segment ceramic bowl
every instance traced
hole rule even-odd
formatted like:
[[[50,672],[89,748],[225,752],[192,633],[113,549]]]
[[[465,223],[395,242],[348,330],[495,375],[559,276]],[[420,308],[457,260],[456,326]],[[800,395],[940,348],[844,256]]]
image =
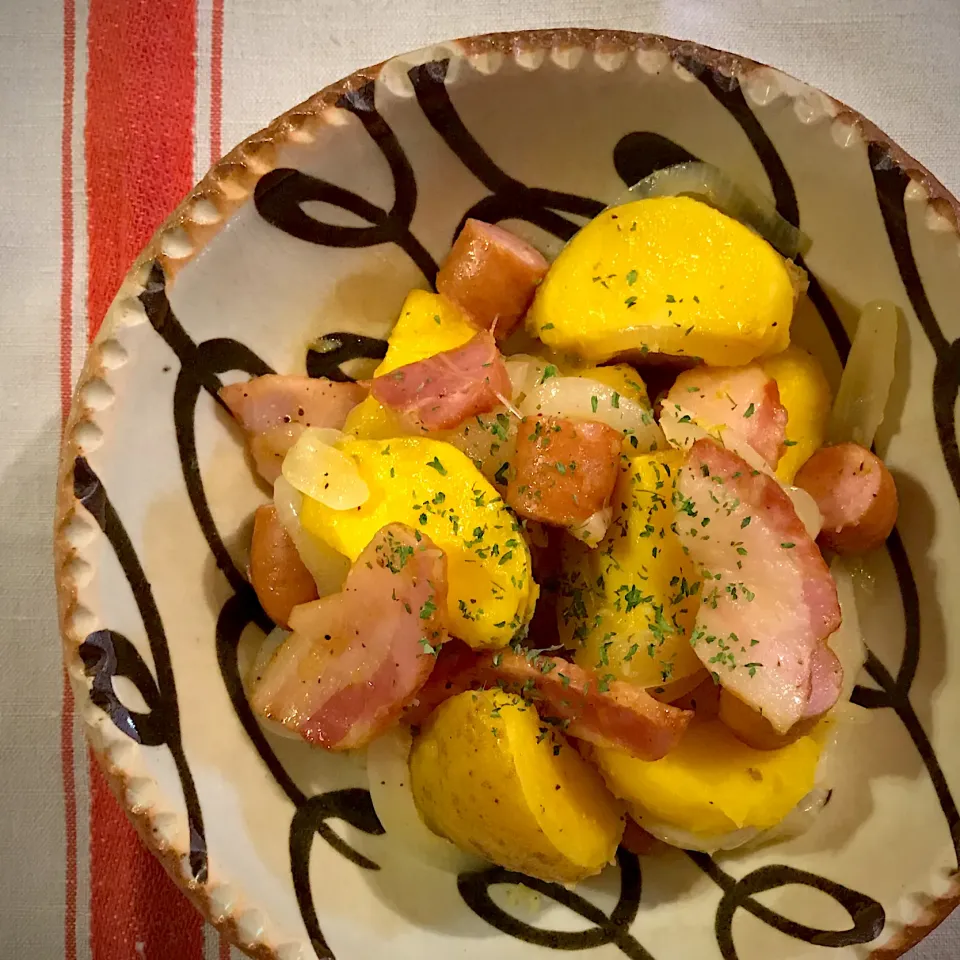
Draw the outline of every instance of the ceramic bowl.
[[[959,469],[955,416],[960,364],[960,268],[956,202],[940,183],[868,121],[835,100],[767,66],[690,43],[629,33],[565,30],[489,36],[437,45],[358,72],[294,108],[228,154],[184,200],[129,271],[86,362],[65,435],[56,530],[56,568],[66,664],[94,751],[145,841],[207,917],[255,957],[413,960],[424,956],[524,960],[562,950],[607,957],[751,960],[898,956],[946,915],[958,899],[960,670],[951,651],[960,612]],[[655,169],[692,157],[707,160],[774,199],[779,212],[810,235],[810,288],[795,321],[793,338],[817,352],[835,383],[862,303],[883,297],[902,310],[895,389],[876,445],[895,473],[903,507],[888,549],[867,559],[857,602],[869,654],[854,697],[870,718],[853,729],[831,779],[832,797],[812,829],[799,838],[751,852],[712,857],[679,852],[639,859],[625,850],[598,880],[569,889],[496,869],[457,877],[406,860],[384,832],[370,803],[363,757],[327,755],[262,732],[246,704],[240,676],[266,625],[245,576],[250,514],[266,496],[248,469],[237,432],[214,398],[221,382],[270,370],[359,377],[376,357],[410,287],[428,287],[465,216],[503,222],[552,254],[622,189]]]

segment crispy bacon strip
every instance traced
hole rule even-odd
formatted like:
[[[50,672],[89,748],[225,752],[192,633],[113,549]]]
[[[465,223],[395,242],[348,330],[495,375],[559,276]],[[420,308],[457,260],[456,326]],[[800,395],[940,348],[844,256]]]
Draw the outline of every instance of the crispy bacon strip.
[[[643,688],[591,672],[563,659],[533,652],[525,656],[511,651],[475,652],[458,643],[451,643],[442,653],[435,673],[419,695],[417,704],[404,718],[412,723],[420,723],[442,700],[471,688],[499,686],[531,701],[546,720],[561,727],[571,736],[598,745],[621,749],[640,759],[655,760],[664,756],[677,744],[693,716],[691,712],[654,700]]]
[[[840,624],[840,611],[835,584],[817,547],[799,519],[789,498],[771,477],[751,469],[744,460],[710,439],[695,442],[679,475],[677,491],[678,531],[692,559],[699,565],[704,581],[700,611],[691,641],[702,662],[726,689],[767,718],[776,732],[783,734],[805,715],[812,696],[814,663],[826,667],[829,659],[820,649]]]
[[[482,332],[462,346],[401,367],[374,379],[371,384],[371,394],[382,404],[395,410],[408,425],[415,429],[430,431],[451,429],[467,419],[493,409],[511,396],[511,385],[506,367],[491,334]]]
[[[247,435],[248,443],[258,471],[265,481],[272,484],[280,474],[283,458],[296,441],[305,426],[340,429],[351,409],[366,397],[366,389],[357,383],[337,383],[327,379],[269,374],[222,387],[218,394]]]
[[[747,443],[775,469],[784,451],[787,411],[781,404],[777,383],[755,363],[744,367],[730,368],[699,367],[680,373],[667,396],[663,408],[691,416],[698,425],[709,431],[718,429],[725,445],[735,447],[738,442]]]
[[[338,751],[364,746],[390,726],[417,694],[435,666],[435,651],[448,638],[441,618],[446,602],[446,560],[443,553],[425,536],[401,524],[391,524],[380,530],[352,567],[341,592],[295,608],[289,620],[293,632],[271,660],[254,690],[251,705],[256,712],[294,732],[311,744]]]

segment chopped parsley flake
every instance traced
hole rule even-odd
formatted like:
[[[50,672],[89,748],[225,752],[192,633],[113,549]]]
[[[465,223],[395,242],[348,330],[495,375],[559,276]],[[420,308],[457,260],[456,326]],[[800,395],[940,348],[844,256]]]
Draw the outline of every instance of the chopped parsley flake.
[[[620,398],[620,394],[615,391],[611,398],[611,405],[615,408],[619,408]]]
[[[628,286],[632,286],[636,282],[638,275],[637,271],[634,268],[627,273],[625,278]]]
[[[754,403],[750,403],[743,415],[744,418],[750,418],[755,412],[755,407]]]
[[[436,457],[426,465],[434,469],[441,475],[445,476],[447,475],[447,471],[438,457]]]
[[[627,308],[631,308],[636,304],[637,300],[637,296],[628,296],[624,302]]]
[[[596,413],[598,409],[598,397],[594,395],[595,396],[591,396],[591,403],[592,413]]]
[[[425,620],[430,618],[437,609],[432,596],[430,596],[420,609],[420,619]]]

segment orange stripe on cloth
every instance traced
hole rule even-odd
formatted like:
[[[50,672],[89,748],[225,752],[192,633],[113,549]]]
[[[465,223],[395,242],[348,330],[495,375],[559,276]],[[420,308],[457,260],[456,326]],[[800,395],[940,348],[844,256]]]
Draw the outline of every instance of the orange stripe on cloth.
[[[193,0],[91,0],[88,25],[88,57],[86,139],[88,216],[90,333],[94,335],[127,269],[163,219],[192,187],[196,14]]]
[[[91,0],[88,21],[87,107],[85,141],[88,224],[88,303],[91,337],[95,334],[124,274],[162,220],[192,187],[196,15],[192,0]],[[90,954],[98,960],[134,960],[139,957],[200,960],[203,952],[203,921],[141,842],[111,793],[99,768],[92,764],[90,806]]]

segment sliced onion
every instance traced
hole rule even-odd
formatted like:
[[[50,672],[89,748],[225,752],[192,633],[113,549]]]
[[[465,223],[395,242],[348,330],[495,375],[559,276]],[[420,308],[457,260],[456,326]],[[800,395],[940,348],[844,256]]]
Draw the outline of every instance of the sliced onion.
[[[711,854],[721,850],[730,850],[735,849],[757,838],[761,832],[756,828],[745,828],[724,834],[703,835],[645,816],[635,816],[639,825],[654,837],[671,846],[684,850],[698,851]]]
[[[504,407],[498,407],[491,411],[468,419],[453,430],[443,434],[441,438],[469,457],[490,483],[505,483],[503,474],[504,466],[512,461],[514,455],[519,421]]]
[[[266,635],[258,648],[255,656],[244,678],[245,688],[249,691],[260,677],[275,653],[291,633],[282,628],[276,627]]]
[[[449,841],[433,833],[423,821],[416,807],[410,783],[409,760],[412,738],[409,728],[399,725],[374,741],[367,749],[367,767],[371,800],[389,841],[418,861],[446,872],[457,874],[487,866],[482,860],[461,850]]]
[[[872,446],[877,429],[882,422],[895,370],[895,356],[899,319],[896,305],[886,301],[873,301],[865,306],[862,310],[834,403],[828,430],[828,442],[833,443],[852,441],[868,449]]]
[[[603,422],[626,435],[636,438],[635,448],[642,453],[667,447],[663,432],[648,408],[640,403],[620,394],[612,387],[586,377],[551,377],[533,390],[519,405],[524,416],[541,415]]]
[[[853,576],[849,567],[849,562],[840,557],[835,557],[831,563],[830,570],[836,584],[841,609],[842,619],[840,627],[828,640],[828,644],[840,661],[843,671],[843,681],[837,706],[849,701],[859,673],[865,661],[866,651],[859,622]]]
[[[513,401],[518,404],[537,386],[543,382],[543,375],[549,365],[546,360],[527,354],[518,354],[505,359],[504,363],[511,382]]]
[[[292,539],[301,559],[315,580],[319,596],[323,597],[339,591],[342,587],[350,567],[350,561],[318,538],[308,533],[302,526],[300,520],[303,496],[281,475],[274,483],[274,501],[278,517]]]
[[[322,428],[307,427],[284,458],[281,474],[295,489],[334,510],[348,510],[361,506],[369,497],[369,490],[354,462],[334,445],[341,435],[338,431]]]
[[[691,196],[704,202],[755,231],[785,257],[791,259],[808,251],[811,245],[810,238],[782,217],[777,211],[772,201],[748,191],[716,167],[702,162],[686,162],[656,171],[628,189],[616,202],[615,206],[637,200],[661,197]]]
[[[594,513],[584,521],[569,528],[569,533],[591,547],[595,547],[603,540],[612,518],[612,507],[608,506]]]
[[[749,846],[755,847],[778,840],[799,836],[809,829],[827,801],[830,791],[816,785],[778,824],[764,830],[754,827],[747,827],[722,834],[703,835],[652,819],[644,816],[637,822],[650,834],[668,845],[687,850],[693,850],[712,854],[719,851],[728,851]]]
[[[688,449],[698,440],[708,438],[713,440],[738,455],[753,469],[771,476],[775,476],[766,460],[757,453],[751,446],[731,435],[728,442],[721,430],[708,430],[699,424],[691,413],[678,404],[674,404],[669,407],[663,407],[660,418],[660,425],[666,438],[670,444],[681,449]]]
[[[798,517],[803,524],[807,533],[812,539],[816,539],[822,527],[822,516],[815,500],[806,490],[793,486],[784,486],[783,488],[792,501]]]
[[[258,648],[249,668],[242,677],[244,691],[248,699],[252,696],[254,687],[274,655],[290,635],[287,630],[277,627],[266,635]],[[269,719],[257,713],[256,718],[261,727],[267,732],[282,738],[296,740],[300,739],[299,735],[283,726],[280,722]]]

